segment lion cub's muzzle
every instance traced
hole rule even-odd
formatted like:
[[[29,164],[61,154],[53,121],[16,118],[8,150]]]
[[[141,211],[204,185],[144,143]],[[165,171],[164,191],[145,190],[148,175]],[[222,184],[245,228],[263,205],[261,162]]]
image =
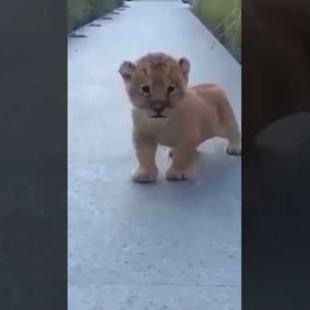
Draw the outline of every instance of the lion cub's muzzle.
[[[149,117],[154,118],[165,118],[168,116],[161,114],[163,113],[165,109],[169,107],[169,103],[166,101],[152,101],[150,105],[151,108],[154,112],[154,114]]]

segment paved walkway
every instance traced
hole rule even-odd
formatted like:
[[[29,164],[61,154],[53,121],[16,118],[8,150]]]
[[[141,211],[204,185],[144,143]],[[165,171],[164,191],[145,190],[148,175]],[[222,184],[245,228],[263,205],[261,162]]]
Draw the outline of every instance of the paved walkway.
[[[240,120],[240,66],[180,1],[128,2],[131,7],[117,15],[110,15],[113,19],[97,20],[101,27],[86,26],[76,32],[88,37],[69,39],[69,112],[69,310],[240,310],[241,239],[240,202],[240,158],[225,156],[223,140],[214,140],[206,143],[195,167],[197,176],[196,180],[184,183],[172,184],[164,181],[163,174],[169,160],[165,151],[158,155],[162,175],[158,184],[146,186],[131,183],[128,178],[135,162],[131,145],[129,104],[120,77],[117,72],[119,64],[125,59],[133,60],[147,52],[162,51],[177,56],[186,56],[192,61],[191,83],[218,82],[226,88],[237,115]]]

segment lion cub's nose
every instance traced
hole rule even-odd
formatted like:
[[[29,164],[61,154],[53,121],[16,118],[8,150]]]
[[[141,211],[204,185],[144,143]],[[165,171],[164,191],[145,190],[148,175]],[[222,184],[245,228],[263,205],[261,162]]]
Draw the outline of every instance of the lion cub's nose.
[[[164,110],[165,106],[165,102],[161,101],[156,101],[152,103],[152,107],[156,112],[160,112]]]
[[[155,107],[153,108],[155,112],[160,113],[164,110],[164,107]]]

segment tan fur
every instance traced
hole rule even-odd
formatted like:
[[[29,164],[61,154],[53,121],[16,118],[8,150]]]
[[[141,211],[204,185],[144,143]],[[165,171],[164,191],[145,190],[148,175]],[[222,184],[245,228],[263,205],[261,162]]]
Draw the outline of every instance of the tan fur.
[[[157,177],[157,169],[155,161],[155,155],[158,144],[170,147],[173,153],[173,162],[166,174],[167,180],[183,180],[188,178],[188,168],[199,145],[208,139],[215,137],[221,137],[228,140],[227,154],[236,155],[241,154],[240,134],[235,117],[224,90],[213,84],[206,84],[187,87],[190,64],[186,58],[182,58],[178,61],[163,53],[152,53],[141,58],[134,64],[128,61],[123,62],[119,70],[124,80],[128,94],[133,106],[133,139],[139,166],[133,175],[133,180],[139,182],[154,182]],[[153,118],[158,113],[165,118]]]

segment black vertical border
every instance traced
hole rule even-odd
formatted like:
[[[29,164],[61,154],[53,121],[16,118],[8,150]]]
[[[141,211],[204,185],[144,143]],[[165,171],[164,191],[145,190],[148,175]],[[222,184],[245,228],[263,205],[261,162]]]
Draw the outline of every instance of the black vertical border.
[[[67,309],[67,40],[66,1],[40,0],[11,0],[1,2],[0,7],[0,218],[0,309],[58,310]]]
[[[246,310],[293,310],[309,309],[310,241],[310,84],[310,2],[303,0],[242,0],[242,20],[243,106],[243,123],[242,196],[242,308]]]

